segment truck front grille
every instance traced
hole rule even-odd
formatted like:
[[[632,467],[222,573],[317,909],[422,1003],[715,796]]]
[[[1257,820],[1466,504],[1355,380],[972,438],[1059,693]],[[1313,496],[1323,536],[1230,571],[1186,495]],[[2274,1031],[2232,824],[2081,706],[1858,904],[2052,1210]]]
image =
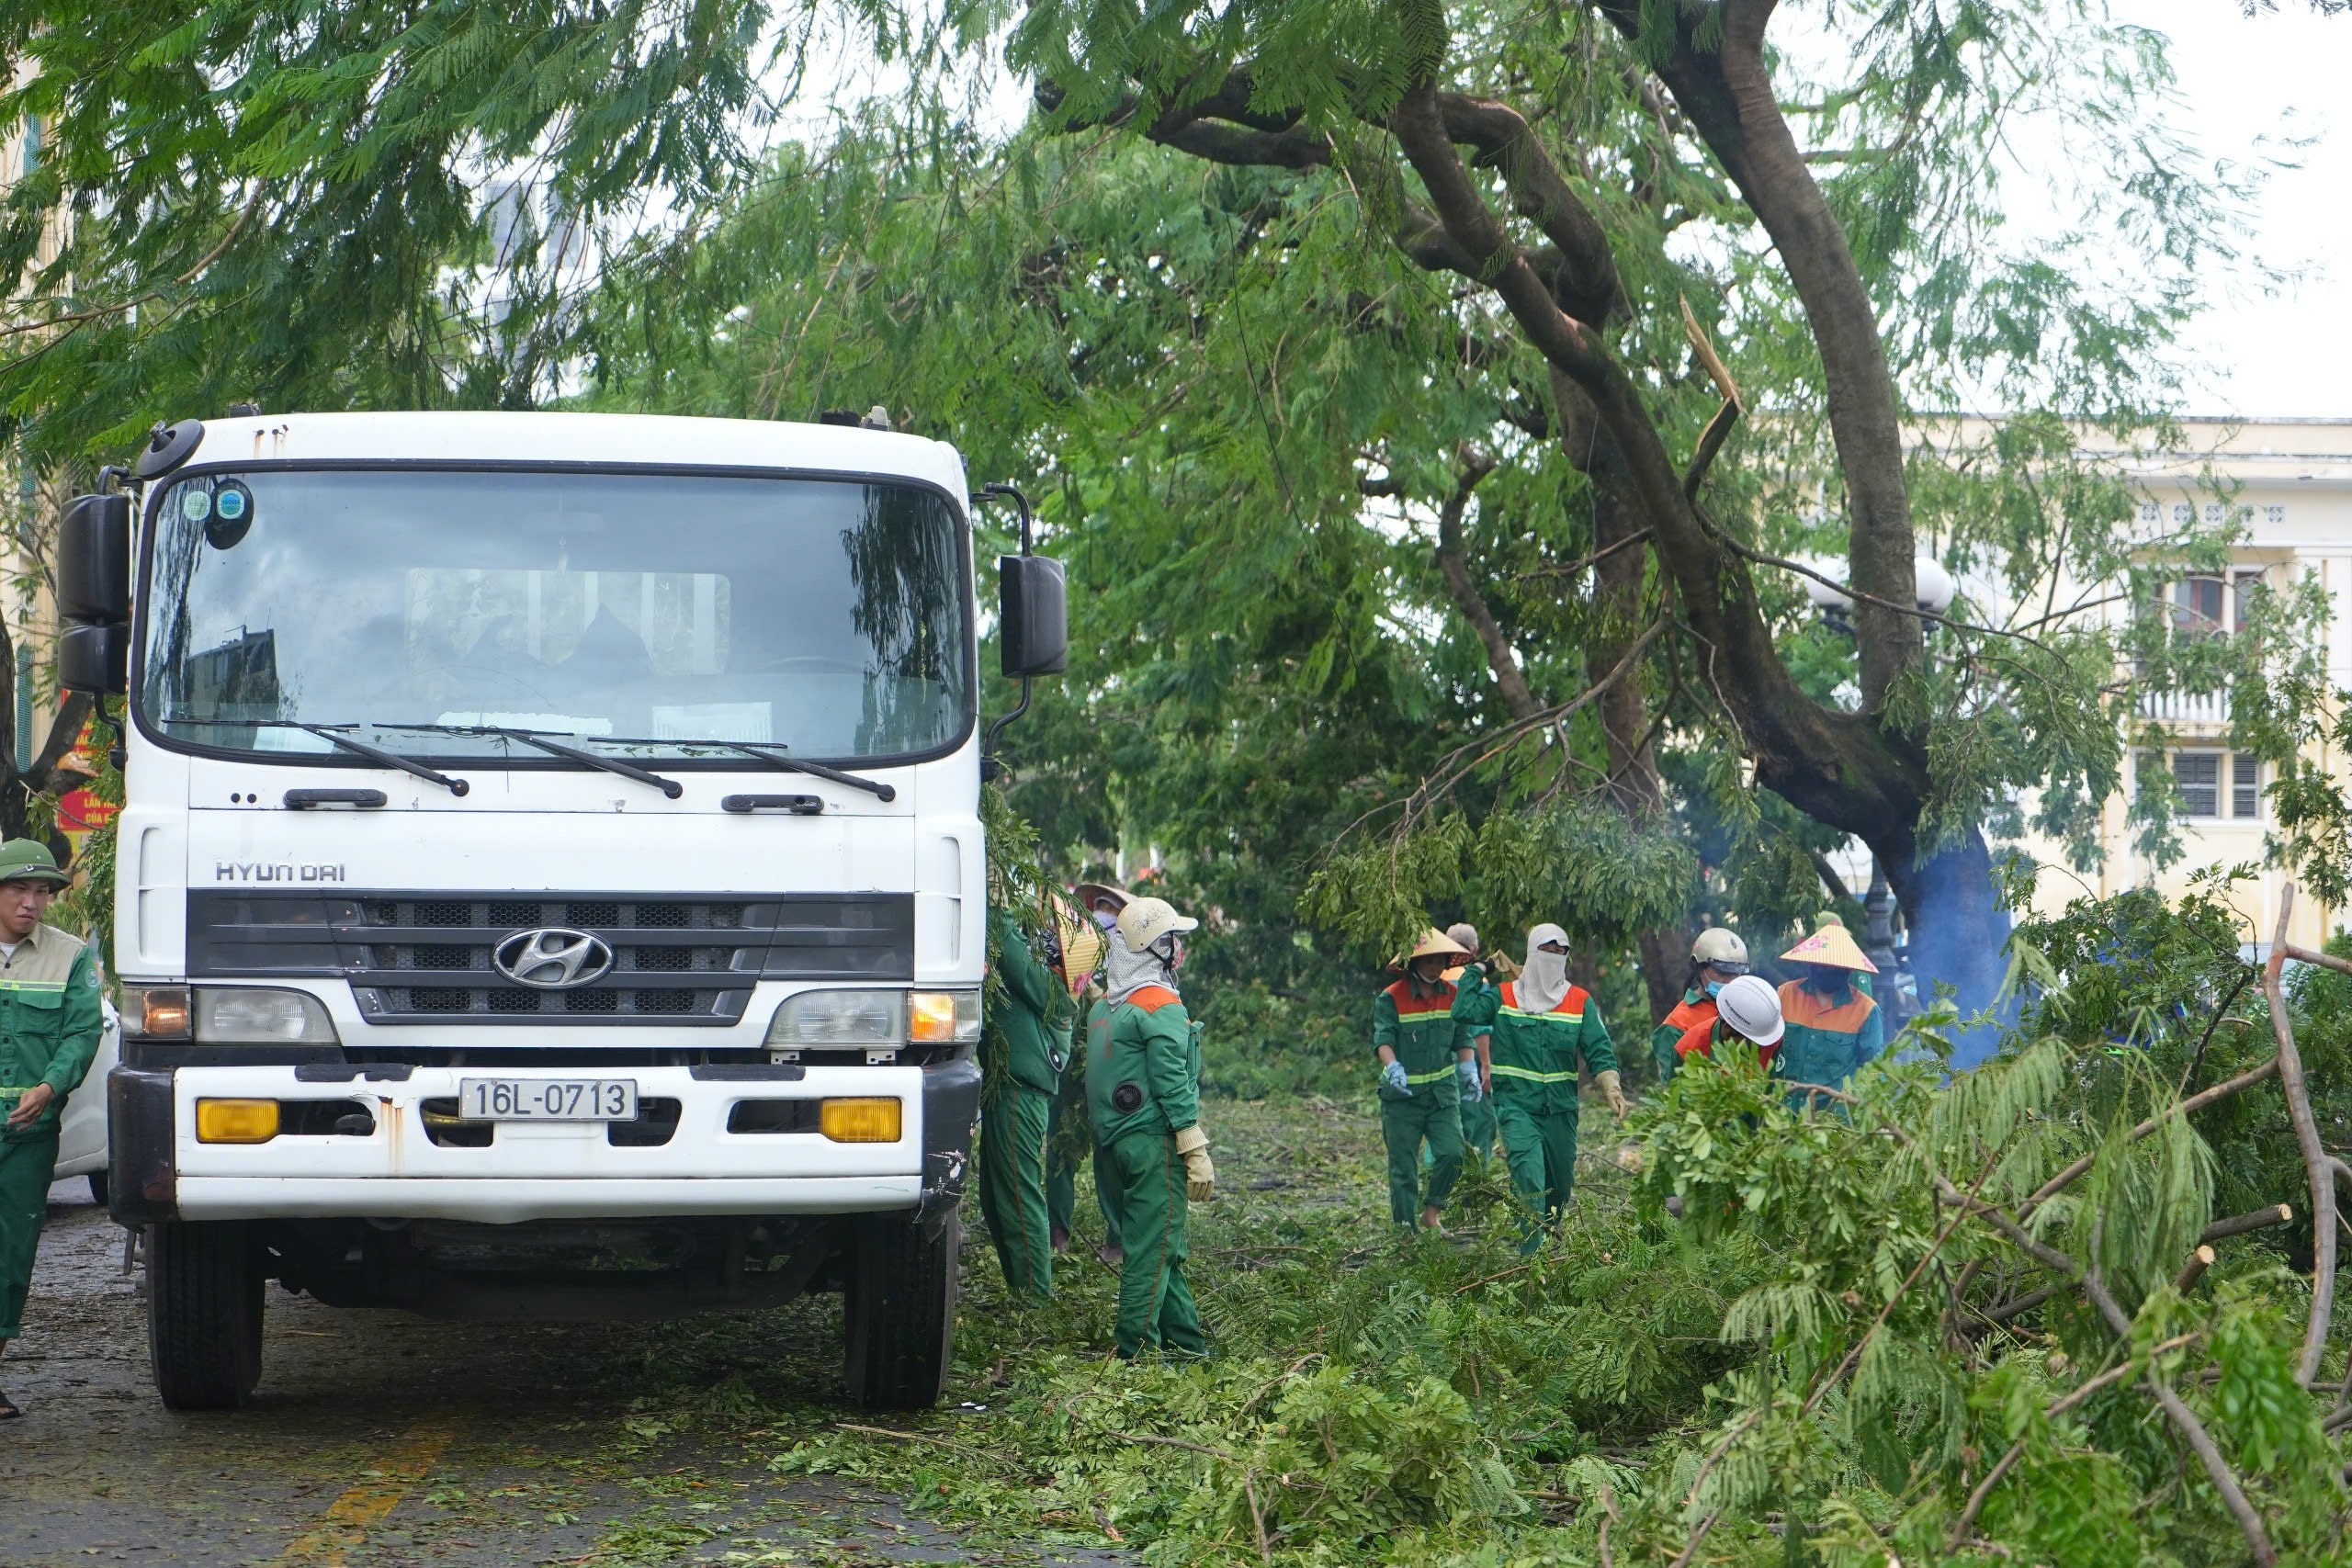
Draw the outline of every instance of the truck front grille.
[[[187,902],[190,978],[338,976],[350,981],[363,1016],[372,1022],[722,1026],[741,1020],[760,978],[904,981],[912,979],[912,897],[907,894],[782,895],[548,895],[373,892],[337,894],[192,890]],[[568,989],[521,986],[496,969],[495,953],[513,936],[538,929],[586,932],[611,951],[612,967]]]

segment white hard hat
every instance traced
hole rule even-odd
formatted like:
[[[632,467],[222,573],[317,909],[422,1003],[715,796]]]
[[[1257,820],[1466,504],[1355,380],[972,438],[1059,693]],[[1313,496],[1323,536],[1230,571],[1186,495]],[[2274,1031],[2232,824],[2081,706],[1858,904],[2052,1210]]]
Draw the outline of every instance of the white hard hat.
[[[1188,932],[1197,928],[1198,920],[1180,915],[1165,899],[1147,897],[1133,898],[1118,912],[1115,925],[1131,951],[1141,954],[1161,937],[1171,932]]]
[[[1785,1025],[1778,994],[1766,980],[1752,975],[1742,975],[1724,984],[1715,998],[1721,1021],[1740,1035],[1759,1046],[1775,1044],[1782,1038]]]
[[[1693,961],[1705,965],[1744,972],[1747,966],[1748,957],[1744,941],[1734,931],[1722,927],[1711,927],[1702,931],[1694,941],[1690,955]]]

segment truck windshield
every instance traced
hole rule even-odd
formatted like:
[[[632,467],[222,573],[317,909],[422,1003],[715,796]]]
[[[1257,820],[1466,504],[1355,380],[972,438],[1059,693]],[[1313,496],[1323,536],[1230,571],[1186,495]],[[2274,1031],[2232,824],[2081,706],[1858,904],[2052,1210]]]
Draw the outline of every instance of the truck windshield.
[[[413,757],[545,757],[492,728],[533,731],[616,756],[718,756],[694,742],[752,742],[814,759],[884,759],[941,749],[967,732],[973,698],[965,529],[944,497],[912,484],[662,474],[317,469],[204,473],[169,486],[153,513],[141,695],[146,723],[175,741],[251,751],[334,754],[333,743],[300,726],[322,726]]]

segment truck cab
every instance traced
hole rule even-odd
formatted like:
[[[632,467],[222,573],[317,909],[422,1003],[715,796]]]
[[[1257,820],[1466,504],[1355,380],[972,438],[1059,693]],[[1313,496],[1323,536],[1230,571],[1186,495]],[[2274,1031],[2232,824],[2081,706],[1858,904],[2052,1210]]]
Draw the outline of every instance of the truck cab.
[[[958,1219],[978,1096],[986,882],[971,499],[959,455],[940,442],[855,426],[563,413],[372,413],[243,417],[158,428],[140,459],[136,488],[74,502],[60,547],[65,682],[127,693],[112,951],[123,1010],[120,1062],[107,1077],[111,1212],[144,1236],[156,1382],[175,1409],[240,1404],[258,1382],[265,1281],[334,1304],[398,1306],[450,1317],[657,1316],[842,1292],[852,1397],[883,1408],[934,1402],[950,1359]],[[1059,569],[1051,603],[1022,601],[1027,672],[1058,668]]]

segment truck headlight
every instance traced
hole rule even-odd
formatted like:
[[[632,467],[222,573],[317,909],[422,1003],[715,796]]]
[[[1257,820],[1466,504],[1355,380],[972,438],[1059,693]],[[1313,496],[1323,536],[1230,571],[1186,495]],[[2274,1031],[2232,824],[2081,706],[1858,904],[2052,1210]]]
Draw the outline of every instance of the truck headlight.
[[[978,990],[920,991],[909,993],[910,1041],[918,1043],[963,1044],[977,1043],[981,1032],[980,998]]]
[[[123,990],[124,999],[123,1028],[126,1037],[135,1040],[164,1041],[187,1041],[190,1037],[192,1020],[191,990],[184,985],[150,986],[126,985]]]
[[[787,998],[777,1010],[767,1033],[767,1044],[793,1048],[854,1047],[892,1048],[904,1043],[903,1009],[906,993],[896,990],[836,989],[802,992]]]
[[[198,987],[195,993],[195,1039],[203,1043],[336,1043],[340,1041],[323,1004],[315,997],[298,990],[252,987]]]
[[[315,997],[298,990],[258,987],[191,987],[184,985],[125,986],[123,1024],[126,1038],[146,1042],[243,1044],[336,1044],[340,1040],[324,1005]]]

